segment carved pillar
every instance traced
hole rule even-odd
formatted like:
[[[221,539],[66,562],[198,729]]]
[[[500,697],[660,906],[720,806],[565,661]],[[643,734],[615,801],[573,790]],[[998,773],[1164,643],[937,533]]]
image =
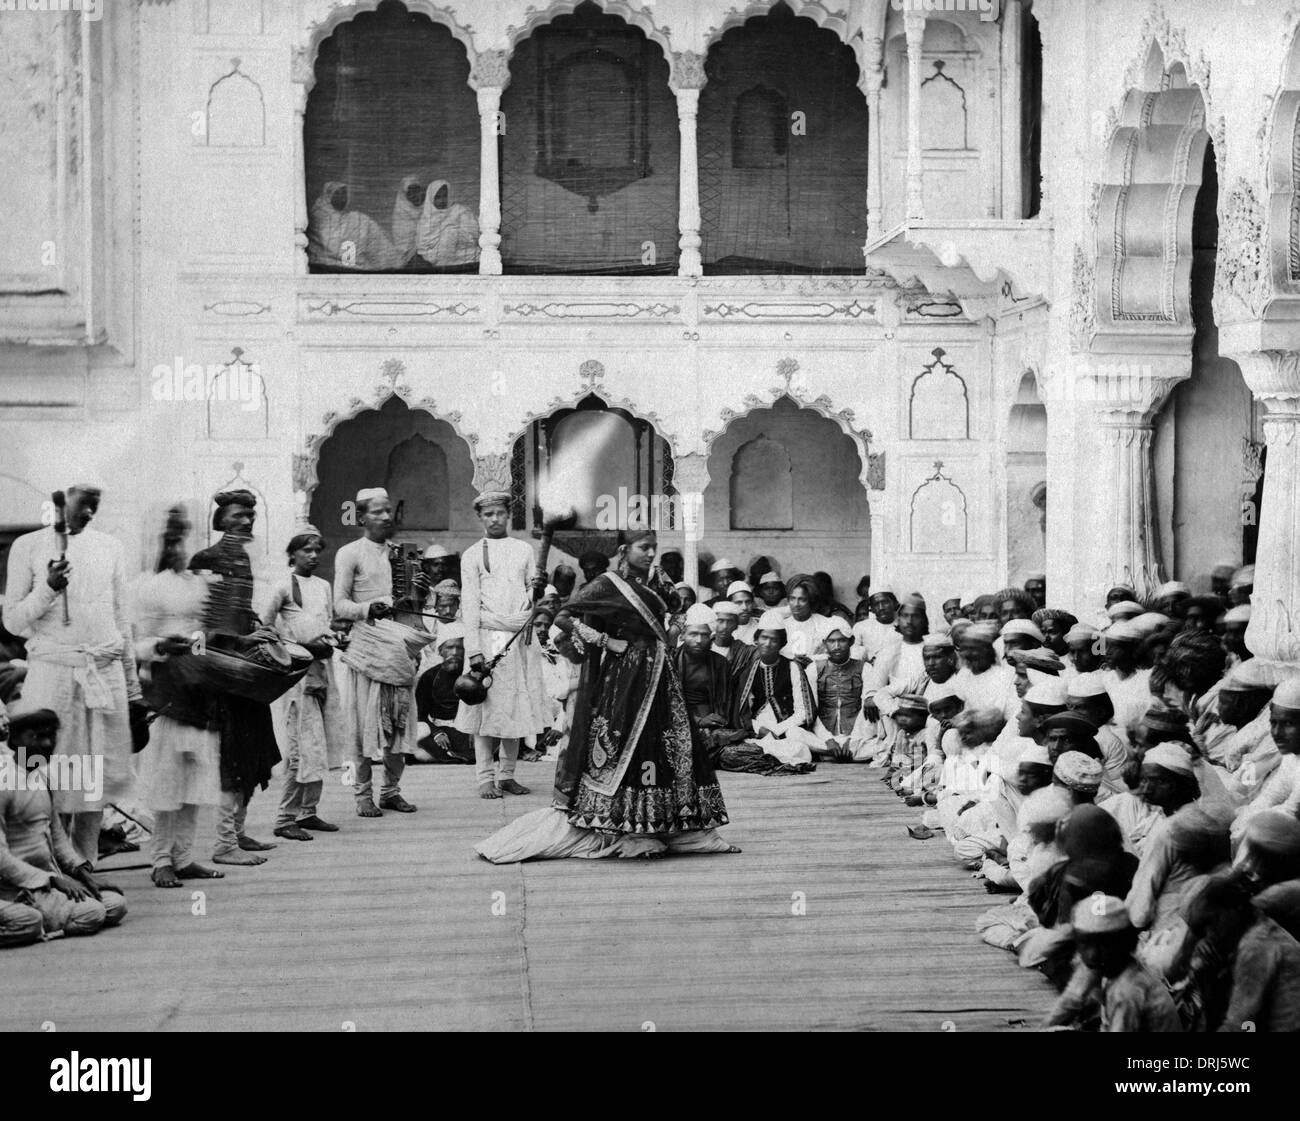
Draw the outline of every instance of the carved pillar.
[[[882,140],[883,134],[881,114],[883,69],[877,68],[867,72],[864,92],[867,100],[869,133],[868,140],[867,219],[867,240],[872,241],[882,233],[883,218],[882,213],[884,163]]]
[[[868,489],[870,527],[871,531],[869,567],[872,590],[884,586],[889,582],[888,570],[886,529],[888,498],[886,491],[882,490]]]
[[[921,134],[921,94],[923,59],[922,55],[926,18],[924,13],[908,9],[903,16],[908,54],[908,130],[906,202],[908,220],[924,218],[923,173]]]
[[[1133,587],[1140,596],[1146,596],[1164,581],[1155,515],[1155,490],[1152,454],[1152,420],[1174,386],[1184,376],[1150,374],[1151,364],[1140,359],[1128,364],[1114,362],[1115,375],[1090,375],[1075,384],[1080,391],[1090,392],[1096,404],[1096,419],[1104,452],[1095,477],[1100,515],[1094,539],[1102,564],[1095,567],[1107,586],[1123,583]],[[1094,598],[1101,599],[1106,589],[1096,584],[1091,590]],[[1079,463],[1076,469],[1090,473],[1086,464]]]
[[[293,192],[294,202],[294,275],[303,276],[308,274],[308,211],[306,191],[304,132],[305,114],[311,84],[314,80],[313,67],[304,49],[294,51],[291,72],[294,96],[293,144],[294,174]]]
[[[679,157],[679,276],[702,276],[698,161],[697,140],[697,122],[700,91],[705,81],[703,57],[691,50],[675,55],[674,88],[677,104],[680,140]]]
[[[500,102],[503,91],[510,79],[508,57],[504,51],[488,51],[479,55],[474,64],[470,83],[476,90],[480,124],[480,171],[479,238],[480,252],[479,271],[481,275],[501,275],[500,235],[501,213],[499,183],[499,136],[501,132]]]
[[[1256,657],[1300,667],[1300,350],[1264,350],[1226,355],[1237,361],[1252,392],[1265,405],[1264,430],[1267,453],[1260,514],[1251,620],[1246,633],[1246,643]]]
[[[1005,0],[1002,29],[1002,161],[1001,176],[1002,218],[1007,219],[1019,219],[1023,216],[1021,131],[1022,49],[1022,9],[1020,0]]]
[[[698,570],[698,545],[704,534],[703,497],[709,481],[706,454],[689,454],[676,457],[674,463],[673,482],[678,494],[683,517],[684,539],[683,555],[684,567],[684,579],[694,587],[699,583]]]

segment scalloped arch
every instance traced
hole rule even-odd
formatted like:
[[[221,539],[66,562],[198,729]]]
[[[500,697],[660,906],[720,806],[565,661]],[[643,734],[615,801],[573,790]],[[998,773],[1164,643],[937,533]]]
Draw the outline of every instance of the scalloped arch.
[[[553,397],[542,410],[526,413],[522,422],[513,428],[504,449],[497,449],[509,452],[517,440],[526,435],[530,426],[535,422],[549,417],[559,410],[576,408],[580,402],[590,396],[595,396],[605,402],[607,407],[620,409],[627,412],[637,419],[652,426],[656,434],[665,441],[674,460],[687,453],[680,452],[675,445],[673,434],[666,431],[663,419],[653,410],[645,409],[635,402],[611,393],[606,385],[597,383],[585,384],[571,395]]]
[[[384,0],[353,0],[330,10],[325,17],[309,26],[306,42],[300,49],[304,52],[306,64],[304,72],[306,90],[310,92],[316,83],[315,64],[321,46],[339,27],[360,15],[375,11]],[[447,28],[455,39],[463,44],[472,70],[479,55],[470,30],[459,22],[451,8],[438,5],[429,0],[400,0],[411,13],[426,15],[435,23]]]
[[[871,442],[873,438],[870,428],[857,428],[857,419],[853,409],[837,407],[825,394],[813,400],[805,399],[788,388],[776,388],[767,392],[774,394],[771,400],[765,400],[756,394],[750,394],[745,397],[739,409],[724,407],[719,411],[719,428],[705,430],[702,435],[704,456],[707,462],[714,443],[721,437],[732,423],[760,410],[771,409],[784,397],[797,407],[810,410],[837,424],[852,441],[857,452],[860,464],[859,478],[864,490],[870,493],[871,489],[868,480],[870,461],[874,454]]]
[[[871,40],[878,44],[883,41],[890,0],[868,0],[867,7],[872,10],[874,21],[864,17],[861,29],[852,29],[847,13],[834,12],[817,2],[801,3],[784,0],[796,18],[810,18],[819,28],[831,30],[852,50],[859,67],[860,79],[871,69],[880,67],[879,47],[873,55],[868,52],[868,44]],[[776,5],[770,0],[751,0],[742,7],[732,7],[725,15],[720,25],[708,29],[702,48],[705,55],[728,32],[744,25],[750,19],[768,15]],[[874,22],[873,34],[868,38],[867,25]]]
[[[668,27],[657,25],[649,11],[650,5],[635,7],[623,0],[594,0],[604,14],[616,16],[645,33],[647,39],[659,45],[671,68],[674,64],[674,57]],[[519,43],[528,38],[539,28],[548,24],[558,17],[572,14],[585,0],[555,0],[545,8],[529,10],[522,26],[511,26],[506,29],[510,47],[506,55],[513,54],[513,50]]]
[[[308,503],[319,482],[318,467],[323,446],[333,436],[340,425],[357,417],[363,412],[380,410],[392,397],[398,398],[410,409],[424,411],[436,419],[447,423],[465,444],[472,460],[477,456],[478,436],[464,431],[462,414],[458,411],[445,412],[438,409],[436,402],[426,397],[415,400],[408,386],[377,385],[369,402],[357,396],[351,399],[345,409],[324,414],[321,420],[321,431],[307,436],[304,441],[304,450],[296,459],[294,486],[295,491],[306,495]]]

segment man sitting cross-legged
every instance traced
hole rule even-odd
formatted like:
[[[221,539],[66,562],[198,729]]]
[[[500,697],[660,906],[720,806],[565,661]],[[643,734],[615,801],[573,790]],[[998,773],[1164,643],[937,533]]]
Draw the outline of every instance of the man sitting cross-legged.
[[[0,781],[0,945],[22,944],[59,931],[69,936],[94,934],[103,927],[118,924],[126,914],[126,904],[118,889],[95,880],[90,862],[83,859],[71,843],[51,802],[49,768],[60,725],[55,712],[21,700],[9,705],[9,748],[0,742],[0,776],[13,781]],[[64,776],[77,773],[70,767],[61,770]]]

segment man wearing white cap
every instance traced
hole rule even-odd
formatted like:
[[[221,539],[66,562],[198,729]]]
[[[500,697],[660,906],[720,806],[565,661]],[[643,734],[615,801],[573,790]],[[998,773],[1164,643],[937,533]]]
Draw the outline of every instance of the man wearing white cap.
[[[1251,564],[1239,568],[1231,579],[1228,595],[1231,605],[1250,605],[1255,575],[1255,565]]]
[[[721,557],[711,565],[709,581],[712,594],[709,605],[711,606],[713,599],[723,599],[728,598],[728,589],[732,583],[743,581],[743,572],[730,558]]]
[[[494,800],[504,793],[522,795],[530,792],[513,778],[521,738],[543,732],[548,704],[542,674],[543,659],[536,643],[523,634],[511,644],[512,635],[528,620],[536,580],[533,546],[508,535],[510,494],[492,491],[479,495],[473,506],[486,532],[482,539],[467,549],[462,557],[463,617],[466,630],[465,651],[471,669],[484,669],[487,660],[507,650],[493,670],[493,683],[483,703],[472,705],[461,702],[455,726],[474,737],[479,797]]]
[[[906,596],[896,615],[896,629],[893,640],[880,650],[872,667],[867,673],[867,700],[864,706],[867,721],[880,723],[878,735],[882,741],[893,735],[892,717],[899,696],[922,691],[927,677],[923,656],[925,636],[928,630],[928,617],[924,600],[917,594]]]
[[[862,662],[849,656],[852,640],[850,629],[840,618],[834,617],[825,639],[828,658],[818,666],[815,676],[809,673],[817,709],[817,720],[812,730],[825,747],[814,755],[837,762],[866,762],[872,754],[872,730],[863,716],[864,686],[864,668]]]
[[[764,606],[770,609],[779,607],[785,599],[785,583],[777,572],[769,570],[759,578],[757,590],[758,598]]]
[[[1066,683],[1066,702],[1069,710],[1089,720],[1097,729],[1094,737],[1101,751],[1104,771],[1102,790],[1098,797],[1099,803],[1110,795],[1123,793],[1127,788],[1123,776],[1129,758],[1130,742],[1126,732],[1114,719],[1115,711],[1102,675],[1098,673],[1077,674]]]
[[[345,750],[351,753],[357,816],[368,818],[380,817],[384,808],[407,814],[417,809],[403,798],[399,789],[407,754],[414,754],[418,745],[415,689],[418,655],[409,657],[409,671],[394,652],[392,665],[383,668],[371,663],[358,643],[359,625],[378,624],[392,617],[394,605],[388,542],[395,531],[392,505],[386,489],[368,488],[358,491],[356,505],[364,536],[341,547],[335,557],[334,611],[337,618],[354,623],[353,641],[347,653],[340,657],[339,680]],[[382,763],[384,775],[377,806],[372,794],[372,769],[375,762]],[[416,583],[427,588],[427,577],[422,573],[415,577]]]
[[[777,611],[769,610],[760,617],[756,641],[758,653],[737,693],[737,718],[741,728],[752,735],[751,743],[788,766],[812,762],[814,748],[820,750],[825,746],[812,731],[817,712],[809,680],[799,663],[781,653],[787,642],[786,619]]]
[[[734,687],[748,671],[750,664],[757,655],[756,648],[750,643],[737,641],[736,636],[741,610],[729,600],[720,600],[713,609],[715,617],[712,651],[726,658]],[[756,632],[757,623],[755,619],[754,627]]]
[[[752,645],[757,627],[757,617],[753,592],[749,584],[742,580],[735,580],[726,588],[726,600],[739,609],[739,621],[734,635],[737,640]],[[716,609],[723,600],[718,600],[712,605]]]
[[[857,623],[853,626],[854,642],[853,656],[869,664],[874,664],[877,658],[886,647],[898,640],[895,622],[900,605],[892,588],[885,586],[872,590],[868,603],[872,616]]]
[[[414,754],[415,761],[423,763],[470,764],[474,762],[473,744],[469,736],[455,728],[454,723],[459,704],[453,685],[463,670],[465,628],[459,621],[439,622],[436,641],[427,648],[436,651],[435,661],[422,670],[416,685],[416,701],[419,720],[417,727],[418,746]]]
[[[1106,668],[1103,674],[1107,689],[1115,708],[1116,722],[1131,735],[1152,702],[1152,696],[1149,685],[1151,670],[1139,666],[1139,655],[1142,633],[1132,622],[1120,620],[1111,624],[1101,635],[1102,655]]]
[[[998,633],[997,625],[988,621],[971,625],[963,630],[957,644],[964,666],[956,676],[955,686],[965,697],[967,710],[996,709],[1002,712],[1006,721],[1013,722],[1020,708],[1020,699],[1015,690],[1013,669],[1004,663],[996,661],[994,644]]]
[[[1206,737],[1206,753],[1211,762],[1230,772],[1229,790],[1239,804],[1245,804],[1257,794],[1260,786],[1279,765],[1281,758],[1270,732],[1270,701],[1277,683],[1282,679],[1282,667],[1263,664],[1257,659],[1251,659],[1238,665],[1228,673],[1220,688],[1216,705],[1219,722]]]
[[[431,586],[447,579],[454,579],[456,575],[456,556],[439,543],[432,543],[423,550],[421,561],[421,569],[428,578]]]
[[[1226,668],[1230,669],[1253,657],[1252,653],[1245,644],[1245,634],[1251,618],[1251,609],[1249,605],[1240,605],[1229,608],[1222,617],[1222,642],[1229,655]]]

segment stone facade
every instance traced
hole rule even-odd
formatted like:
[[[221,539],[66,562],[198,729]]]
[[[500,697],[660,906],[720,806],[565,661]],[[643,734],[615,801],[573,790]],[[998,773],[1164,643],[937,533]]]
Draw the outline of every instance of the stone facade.
[[[483,145],[479,275],[321,275],[308,272],[302,124],[321,43],[373,0],[122,0],[94,24],[70,14],[14,13],[5,17],[6,169],[23,202],[3,220],[0,311],[0,528],[35,524],[46,492],[84,477],[106,488],[102,523],[144,558],[167,506],[242,479],[266,499],[260,534],[266,564],[310,507],[322,447],[341,423],[394,397],[445,422],[471,458],[474,485],[510,481],[512,445],[531,423],[592,393],[650,425],[671,447],[677,489],[727,487],[711,455],[730,426],[786,400],[834,423],[868,499],[859,557],[844,536],[830,565],[843,596],[861,572],[937,593],[1002,586],[1044,557],[1053,602],[1082,603],[1112,579],[1203,578],[1179,565],[1179,543],[1196,525],[1196,477],[1241,471],[1176,444],[1171,393],[1196,375],[1209,310],[1220,355],[1237,363],[1251,393],[1223,406],[1249,444],[1268,447],[1252,646],[1265,656],[1297,660],[1296,352],[1300,352],[1300,185],[1294,181],[1300,100],[1296,5],[1240,5],[1227,35],[1221,2],[1006,0],[997,13],[852,0],[790,5],[852,48],[872,126],[863,201],[865,272],[855,276],[701,276],[695,121],[710,46],[771,6],[708,0],[603,3],[663,50],[681,123],[678,276],[502,276],[495,142]],[[485,140],[490,141],[515,46],[574,3],[538,7],[519,0],[409,0],[465,47]],[[1197,241],[1216,215],[1197,214],[1208,152],[1217,181],[1217,252],[1205,309],[1195,309]],[[1041,35],[1042,110],[1023,104],[1027,22]],[[780,553],[707,520],[724,505],[706,492],[701,549],[725,529],[727,550]],[[1033,447],[1024,447],[1026,375],[1046,414]],[[191,366],[229,389],[212,401],[184,399]],[[1025,137],[1041,129],[1041,184],[1026,174]],[[1229,563],[1242,557],[1229,524],[1215,547]],[[1038,515],[1046,519],[1040,554],[1023,544]],[[675,528],[665,544],[693,551]]]

